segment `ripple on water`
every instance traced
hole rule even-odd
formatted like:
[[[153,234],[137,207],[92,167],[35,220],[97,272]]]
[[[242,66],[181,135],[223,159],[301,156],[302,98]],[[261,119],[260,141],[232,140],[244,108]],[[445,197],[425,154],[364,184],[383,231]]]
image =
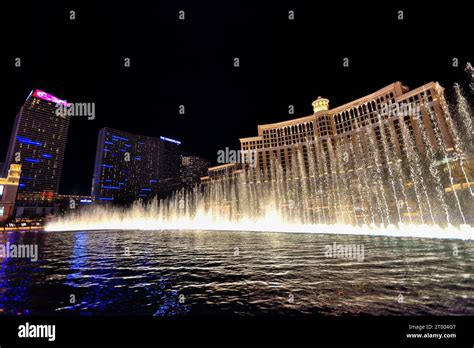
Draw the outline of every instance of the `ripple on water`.
[[[6,313],[28,312],[35,314],[67,313],[89,315],[104,314],[140,314],[157,316],[235,314],[242,316],[311,314],[316,315],[357,315],[362,314],[385,315],[474,315],[473,246],[472,242],[455,241],[459,254],[453,256],[453,241],[401,238],[246,232],[150,231],[92,231],[88,232],[35,233],[35,239],[40,246],[38,262],[9,259],[3,259],[0,275],[0,305]],[[364,245],[364,258],[326,257],[325,252],[327,245]],[[13,234],[0,235],[0,243],[26,237]],[[69,294],[75,294],[78,303],[69,303]]]

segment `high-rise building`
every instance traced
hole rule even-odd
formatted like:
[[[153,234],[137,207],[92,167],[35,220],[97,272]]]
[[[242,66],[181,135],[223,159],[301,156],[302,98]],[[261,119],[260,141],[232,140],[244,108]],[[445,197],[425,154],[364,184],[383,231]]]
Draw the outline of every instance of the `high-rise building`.
[[[0,178],[0,223],[4,222],[13,215],[14,208],[17,194],[21,171],[21,165],[17,164],[12,164],[9,169],[6,178]]]
[[[424,152],[424,147],[419,122],[423,123],[430,145],[437,149],[441,140],[447,152],[453,151],[453,139],[444,110],[446,103],[444,96],[444,90],[439,84],[432,82],[410,91],[398,81],[371,94],[329,110],[329,99],[319,98],[312,103],[314,114],[286,121],[258,126],[258,136],[240,139],[245,163],[254,163],[255,168],[264,176],[271,171],[271,165],[276,159],[284,171],[291,168],[299,150],[302,150],[305,166],[309,167],[308,152],[317,154],[316,163],[329,162],[328,147],[340,149],[341,153],[357,146],[355,134],[362,134],[362,150],[366,155],[373,150],[373,146],[382,147],[385,138],[400,158],[404,153],[401,122],[414,137],[414,145],[419,152]],[[380,121],[384,126],[386,134],[381,134]],[[356,151],[357,156],[363,155]]]
[[[69,117],[57,113],[58,106],[67,105],[66,101],[57,98],[43,91],[37,89],[31,92],[16,117],[6,159],[3,168],[3,176],[7,176],[7,171],[11,168],[11,164],[21,164],[22,171],[18,189],[17,203],[24,201],[51,200],[58,191],[63,163],[69,122]]]
[[[206,159],[200,157],[188,155],[183,155],[181,160],[181,181],[184,187],[188,188],[192,188],[196,184],[200,184],[200,178],[207,175],[208,169],[210,165],[210,161]]]
[[[180,186],[180,142],[166,137],[152,137],[132,134],[109,128],[102,128],[99,133],[92,187],[92,195],[96,202],[128,203],[138,199],[149,199],[155,196],[163,197]]]

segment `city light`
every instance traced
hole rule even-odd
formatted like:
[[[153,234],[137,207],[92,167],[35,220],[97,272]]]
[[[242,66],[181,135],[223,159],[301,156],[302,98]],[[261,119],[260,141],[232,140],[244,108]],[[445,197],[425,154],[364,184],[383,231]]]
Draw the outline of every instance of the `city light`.
[[[160,139],[168,142],[174,143],[180,145],[181,143],[182,142],[173,139],[161,136],[160,135]]]
[[[34,97],[47,101],[54,102],[52,103],[68,106],[70,105],[64,100],[62,100],[50,94],[45,92],[38,89],[36,89],[33,94],[33,98]]]

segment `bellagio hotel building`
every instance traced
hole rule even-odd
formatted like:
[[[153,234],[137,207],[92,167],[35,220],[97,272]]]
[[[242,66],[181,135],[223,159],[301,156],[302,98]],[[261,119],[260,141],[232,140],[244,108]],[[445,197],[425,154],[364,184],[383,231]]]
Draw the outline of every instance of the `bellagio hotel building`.
[[[396,82],[371,94],[335,108],[329,109],[329,100],[320,97],[312,103],[314,114],[286,121],[258,126],[258,135],[240,139],[242,152],[247,156],[252,156],[252,161],[247,157],[246,163],[253,161],[254,167],[264,175],[268,172],[272,162],[277,159],[284,170],[292,166],[292,159],[296,158],[297,150],[302,148],[305,164],[308,169],[307,147],[317,141],[326,150],[329,142],[334,146],[346,145],[353,141],[352,148],[358,148],[353,135],[356,131],[362,134],[362,147],[364,152],[369,152],[371,143],[367,138],[367,134],[374,136],[373,143],[381,147],[379,121],[381,116],[384,122],[390,145],[401,158],[404,152],[400,122],[404,122],[414,139],[414,143],[419,153],[424,151],[424,144],[420,130],[420,119],[425,128],[429,143],[435,148],[439,147],[439,139],[442,138],[442,143],[448,153],[453,150],[453,136],[445,116],[446,104],[442,87],[438,83],[430,82],[411,91],[400,82]],[[209,175],[212,181],[214,172],[220,172],[224,169],[239,166],[231,164],[209,168]],[[373,132],[360,132],[362,127],[373,127]],[[399,105],[398,112],[393,112],[392,105]],[[414,114],[417,110],[415,105],[419,105],[418,114]],[[204,177],[204,181],[210,180]]]

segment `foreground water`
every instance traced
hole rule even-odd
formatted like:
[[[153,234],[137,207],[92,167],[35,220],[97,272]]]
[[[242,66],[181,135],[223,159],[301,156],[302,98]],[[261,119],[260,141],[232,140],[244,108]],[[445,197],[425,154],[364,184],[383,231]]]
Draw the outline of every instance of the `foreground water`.
[[[162,316],[239,315],[245,316],[314,314],[319,315],[474,315],[473,243],[469,241],[362,236],[284,233],[205,231],[76,231],[68,232],[5,233],[0,235],[0,245],[27,244],[38,245],[38,260],[6,258],[0,259],[0,313],[7,315],[49,314],[58,315],[120,315],[133,314]]]

